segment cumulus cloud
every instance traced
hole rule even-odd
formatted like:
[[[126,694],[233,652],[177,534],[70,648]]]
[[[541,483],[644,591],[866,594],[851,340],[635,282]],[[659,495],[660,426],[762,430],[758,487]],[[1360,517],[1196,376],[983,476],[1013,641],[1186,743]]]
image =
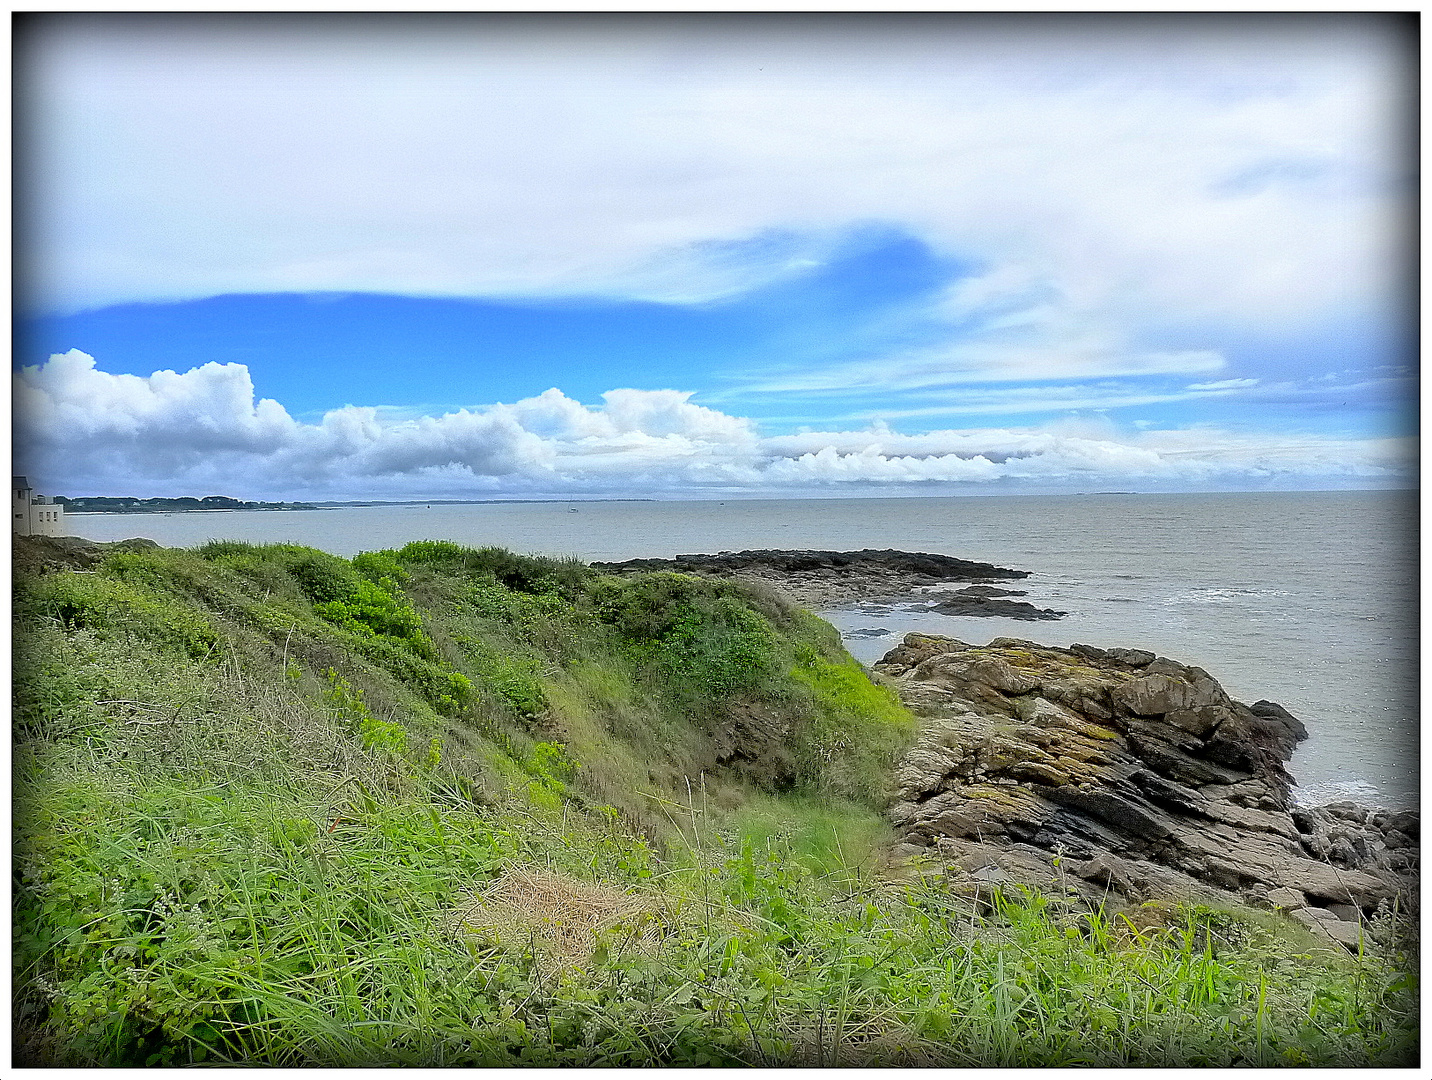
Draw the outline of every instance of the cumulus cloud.
[[[257,398],[244,365],[208,363],[185,372],[159,371],[145,377],[104,372],[89,355],[73,350],[14,374],[15,466],[57,494],[227,494],[267,498],[474,497],[496,494],[688,494],[710,491],[787,492],[824,486],[847,490],[907,485],[968,486],[1005,482],[1044,485],[1141,482],[1173,486],[1239,482],[1303,486],[1319,477],[1381,483],[1411,476],[1414,452],[1410,441],[1236,434],[1209,428],[1119,434],[1109,423],[1064,424],[1041,429],[986,428],[903,434],[881,422],[859,431],[816,431],[764,437],[751,420],[699,405],[684,390],[609,390],[599,405],[579,403],[555,388],[533,398],[428,416],[398,418],[380,408],[348,406],[328,412],[318,423],[299,422],[277,401]]]

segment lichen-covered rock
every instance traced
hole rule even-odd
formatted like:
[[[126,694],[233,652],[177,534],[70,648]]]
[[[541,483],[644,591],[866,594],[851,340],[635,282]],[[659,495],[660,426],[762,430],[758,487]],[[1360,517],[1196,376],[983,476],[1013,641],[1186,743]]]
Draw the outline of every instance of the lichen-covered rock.
[[[998,638],[983,647],[933,635],[911,634],[876,665],[924,722],[923,732],[895,773],[899,796],[889,815],[907,845],[944,857],[952,875],[976,863],[1033,886],[1137,901],[1213,895],[1327,915],[1334,907],[1368,913],[1393,895],[1415,907],[1419,824],[1417,812],[1378,813],[1343,802],[1319,808],[1292,807],[1286,762],[1306,729],[1275,703],[1261,701],[1249,706],[1231,700],[1208,672],[1144,651],[1077,646],[1061,650],[1014,638]],[[1344,942],[1346,930],[1328,932]]]

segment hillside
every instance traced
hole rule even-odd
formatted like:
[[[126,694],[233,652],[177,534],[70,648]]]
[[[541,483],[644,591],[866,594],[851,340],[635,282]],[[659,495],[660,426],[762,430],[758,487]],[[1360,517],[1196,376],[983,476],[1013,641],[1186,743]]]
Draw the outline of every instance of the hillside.
[[[146,1065],[231,1062],[280,1065],[701,1065],[1412,1064],[1417,1047],[1415,970],[1391,943],[1352,957],[1274,919],[1215,908],[1152,904],[1124,916],[1014,888],[971,892],[890,854],[896,837],[882,815],[895,793],[894,767],[919,734],[916,717],[844,652],[832,627],[759,585],[669,572],[611,575],[581,564],[427,541],[347,560],[298,546],[216,543],[191,551],[17,538],[15,592],[15,1043],[21,1064]]]

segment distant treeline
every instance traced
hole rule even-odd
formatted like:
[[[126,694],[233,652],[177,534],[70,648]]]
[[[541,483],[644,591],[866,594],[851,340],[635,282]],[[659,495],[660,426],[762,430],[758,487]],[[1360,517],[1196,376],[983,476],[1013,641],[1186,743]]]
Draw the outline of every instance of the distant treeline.
[[[300,510],[317,509],[312,504],[292,502],[261,502],[245,501],[223,496],[163,498],[105,497],[84,497],[72,498],[56,495],[54,502],[65,506],[68,511],[80,512],[134,513],[232,509],[237,510]]]

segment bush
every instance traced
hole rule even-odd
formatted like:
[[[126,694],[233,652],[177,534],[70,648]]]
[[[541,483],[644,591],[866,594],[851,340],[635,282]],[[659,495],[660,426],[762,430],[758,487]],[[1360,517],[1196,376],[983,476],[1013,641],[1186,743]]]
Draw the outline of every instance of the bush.
[[[778,638],[769,621],[726,587],[675,573],[656,573],[631,579],[611,578],[597,580],[590,592],[598,618],[614,627],[635,664],[655,674],[667,693],[688,705],[706,709],[724,698],[761,688],[779,674]]]
[[[362,552],[354,558],[352,564],[355,570],[370,581],[382,586],[390,591],[394,591],[409,581],[409,574],[393,556],[391,552]]]
[[[418,564],[440,563],[452,561],[461,558],[470,550],[452,542],[423,540],[410,542],[392,554],[397,561]]]
[[[356,632],[400,638],[422,656],[432,656],[432,649],[422,629],[420,617],[411,605],[366,578],[358,578],[351,594],[340,599],[314,603],[312,610],[322,618]]]
[[[438,660],[427,659],[393,638],[374,635],[356,635],[350,639],[362,656],[388,673],[403,687],[415,693],[441,715],[455,716],[463,712],[475,699],[473,684],[467,676],[451,669]]]
[[[211,620],[177,599],[157,595],[134,585],[95,574],[49,574],[21,587],[16,597],[16,609],[55,620],[66,631],[89,629],[108,635],[130,635],[161,647],[176,649],[196,658],[212,654],[220,641]]]
[[[588,592],[599,619],[614,627],[624,640],[640,643],[661,640],[673,626],[677,618],[677,609],[697,598],[710,598],[713,592],[707,584],[691,576],[667,572],[661,572],[629,578],[611,576],[597,579]]]
[[[460,637],[456,640],[483,681],[521,716],[528,718],[536,717],[543,712],[547,704],[546,695],[532,659],[497,650],[488,642],[478,638]]]
[[[335,718],[347,724],[352,732],[359,736],[364,750],[385,751],[400,756],[405,753],[407,746],[407,733],[401,724],[373,717],[363,701],[363,692],[352,688],[335,670],[329,669],[324,673],[328,686],[324,693],[324,699]]]
[[[393,553],[397,561],[418,564],[452,564],[461,566],[463,573],[474,578],[488,578],[508,589],[529,594],[558,593],[569,598],[574,597],[594,574],[581,560],[573,558],[561,559],[531,555],[519,555],[503,548],[491,547],[472,549],[447,541],[414,541]]]
[[[654,667],[671,691],[681,698],[711,701],[758,689],[773,678],[777,671],[776,637],[765,619],[728,596],[713,600],[685,602],[672,608],[670,625],[658,640],[635,643],[630,651],[641,661]]]
[[[327,602],[345,600],[356,592],[360,579],[346,560],[312,549],[280,545],[276,550],[279,560],[286,570],[299,584],[304,594],[313,602]]]

